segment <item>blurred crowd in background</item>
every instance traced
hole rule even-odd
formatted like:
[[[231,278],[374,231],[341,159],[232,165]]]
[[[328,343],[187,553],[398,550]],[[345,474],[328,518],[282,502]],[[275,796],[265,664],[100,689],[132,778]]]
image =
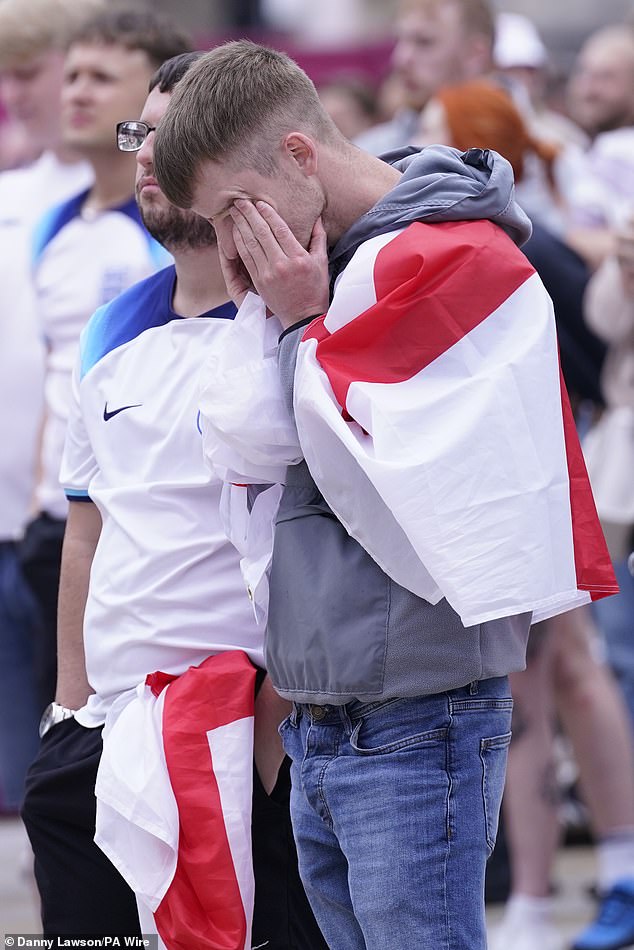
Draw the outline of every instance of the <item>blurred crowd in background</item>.
[[[505,801],[505,836],[510,856],[510,897],[495,945],[499,950],[559,947],[549,911],[552,859],[561,834],[562,794],[556,736],[564,735],[598,853],[598,891],[606,896],[622,881],[631,892],[631,927],[634,932],[634,580],[627,568],[634,538],[634,17],[606,17],[590,31],[574,21],[566,50],[559,31],[555,52],[531,18],[483,0],[401,0],[386,24],[384,5],[359,0],[299,4],[290,0],[231,4],[232,16],[219,23],[224,33],[240,28],[289,50],[312,77],[329,112],[345,136],[377,156],[407,144],[417,148],[434,143],[499,151],[514,168],[518,200],[533,222],[533,235],[524,249],[553,298],[563,367],[600,514],[621,586],[621,594],[534,629],[527,672],[513,676],[516,710]],[[42,438],[54,412],[63,424],[59,378],[71,364],[84,313],[65,322],[65,298],[51,284],[54,269],[30,256],[39,220],[56,202],[78,193],[115,160],[114,123],[135,116],[145,97],[145,85],[125,101],[110,101],[103,91],[109,79],[69,72],[64,56],[70,37],[99,6],[99,0],[23,0],[0,0],[0,555],[0,809],[9,814],[18,810],[26,767],[36,748],[38,713],[53,696],[55,672],[40,657],[43,617],[54,615],[50,587],[39,604],[37,585],[24,581],[25,543],[34,520],[63,522],[64,512],[46,480],[59,451]],[[133,197],[134,166],[124,155],[111,200]],[[197,45],[212,45],[206,21],[201,21]],[[109,295],[123,289],[118,273]],[[51,321],[58,337],[47,332],[42,319]],[[103,109],[97,133],[92,115]],[[528,933],[525,944],[508,935]],[[86,220],[104,208],[85,209]],[[4,636],[10,625],[19,638]]]

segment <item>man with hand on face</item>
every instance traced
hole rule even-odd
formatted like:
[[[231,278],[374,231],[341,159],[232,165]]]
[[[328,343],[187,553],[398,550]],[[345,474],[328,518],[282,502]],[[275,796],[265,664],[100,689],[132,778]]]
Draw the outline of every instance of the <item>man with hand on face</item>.
[[[609,559],[593,508],[573,428],[561,419],[568,411],[560,380],[552,306],[536,274],[516,247],[531,229],[515,202],[509,164],[492,152],[431,147],[419,153],[404,149],[389,165],[347,143],[324,111],[311,81],[288,56],[241,41],[210,51],[193,66],[176,89],[154,139],[154,169],[160,187],[174,204],[197,211],[215,225],[228,290],[241,307],[234,324],[231,363],[217,350],[204,387],[205,432],[241,450],[244,472],[280,456],[281,435],[296,425],[295,442],[284,443],[288,465],[276,520],[270,574],[265,666],[278,693],[295,704],[280,730],[292,764],[291,810],[303,882],[330,950],[485,949],[483,890],[485,863],[494,843],[513,708],[506,674],[523,667],[530,622],[615,590]],[[281,323],[275,378],[267,345],[252,359],[268,326],[267,308]],[[573,511],[584,525],[578,535]]]
[[[242,649],[258,667],[252,838],[256,886],[252,944],[278,950],[321,950],[324,946],[299,880],[288,810],[288,772],[277,774],[282,756],[276,729],[285,707],[265,679],[262,664],[262,630],[256,623],[244,591],[237,555],[221,529],[219,507],[220,484],[203,462],[197,423],[198,371],[210,342],[222,339],[235,313],[222,278],[214,230],[202,217],[172,207],[158,188],[153,171],[153,137],[176,84],[201,54],[188,52],[165,62],[154,75],[140,120],[125,120],[118,125],[119,149],[137,154],[136,196],[142,219],[150,233],[173,254],[174,264],[133,287],[94,314],[82,336],[61,478],[70,503],[63,558],[60,597],[58,704],[77,711],[45,732],[39,758],[30,774],[24,817],[34,846],[46,933],[137,933],[135,896],[95,843],[95,777],[102,754],[102,726],[106,720],[112,744],[118,741],[111,727],[113,706],[155,669],[176,677],[213,655]],[[193,937],[185,928],[197,919],[191,907],[166,926],[185,945],[207,947],[217,921],[201,919],[202,935]],[[202,894],[209,865],[202,860],[188,887],[195,894]],[[196,830],[202,852],[215,853],[199,814]],[[225,894],[216,869],[211,866],[219,899]],[[141,916],[142,930],[154,929],[151,919]],[[72,872],[59,873],[72,853]]]

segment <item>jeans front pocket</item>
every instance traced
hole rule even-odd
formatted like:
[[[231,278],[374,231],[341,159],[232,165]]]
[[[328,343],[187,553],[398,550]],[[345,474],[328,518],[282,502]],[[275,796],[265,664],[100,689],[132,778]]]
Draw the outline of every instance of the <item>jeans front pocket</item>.
[[[295,709],[279,724],[278,731],[282,744],[285,753],[291,761],[301,761],[304,755],[303,743],[300,726],[300,720]]]
[[[499,736],[481,739],[480,746],[480,756],[482,763],[482,787],[486,834],[490,857],[494,847],[497,834],[501,801],[504,787],[509,744],[511,740],[511,732]]]
[[[374,708],[369,714],[359,719],[350,735],[350,745],[355,753],[366,756],[388,754],[404,749],[444,742],[448,734],[448,725],[446,712],[440,713],[424,700],[404,700],[388,700]]]

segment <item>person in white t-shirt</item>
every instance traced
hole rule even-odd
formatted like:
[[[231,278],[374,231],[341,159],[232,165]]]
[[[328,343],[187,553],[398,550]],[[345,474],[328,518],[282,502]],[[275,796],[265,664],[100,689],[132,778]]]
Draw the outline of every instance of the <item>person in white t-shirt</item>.
[[[0,7],[0,95],[10,120],[23,130],[32,160],[17,169],[0,173],[0,443],[11,450],[0,453],[0,810],[16,811],[22,799],[25,772],[37,749],[37,722],[43,706],[40,700],[33,653],[37,643],[37,607],[23,578],[18,558],[18,544],[28,517],[35,477],[35,455],[42,398],[43,351],[36,319],[31,270],[31,233],[36,221],[49,207],[88,185],[93,177],[89,166],[61,145],[59,131],[60,96],[65,43],[87,14],[95,12],[98,0],[4,0]]]
[[[236,310],[224,286],[213,228],[203,219],[170,206],[153,178],[152,134],[166,108],[174,86],[200,54],[175,56],[156,72],[140,121],[124,122],[118,133],[123,149],[137,152],[137,201],[149,231],[173,253],[175,262],[96,311],[83,332],[73,383],[73,399],[61,476],[70,505],[64,545],[59,610],[59,672],[56,699],[43,722],[41,750],[28,778],[24,817],[34,849],[45,933],[137,933],[135,897],[95,845],[95,778],[102,751],[102,725],[112,726],[113,705],[155,671],[177,676],[214,654],[242,649],[259,669],[255,727],[255,760],[252,835],[256,887],[252,944],[276,950],[326,950],[299,881],[288,808],[289,782],[287,767],[278,772],[283,756],[276,729],[288,706],[273,691],[263,672],[263,627],[256,622],[240,571],[239,555],[224,533],[220,511],[221,482],[203,461],[198,408],[198,376],[209,347],[227,332]]]
[[[170,258],[144,228],[134,200],[134,163],[130,156],[118,152],[112,130],[117,120],[141,109],[152,72],[166,59],[189,48],[188,38],[168,21],[153,12],[115,8],[96,15],[74,34],[65,60],[62,90],[61,126],[63,142],[85,158],[94,172],[93,184],[51,210],[39,221],[33,241],[33,268],[39,322],[46,345],[43,416],[38,459],[38,477],[34,494],[34,517],[28,526],[20,551],[25,575],[36,597],[42,618],[41,693],[45,704],[53,698],[55,686],[55,640],[60,558],[67,504],[58,482],[70,396],[70,383],[80,332],[93,311],[123,290],[167,263]]]

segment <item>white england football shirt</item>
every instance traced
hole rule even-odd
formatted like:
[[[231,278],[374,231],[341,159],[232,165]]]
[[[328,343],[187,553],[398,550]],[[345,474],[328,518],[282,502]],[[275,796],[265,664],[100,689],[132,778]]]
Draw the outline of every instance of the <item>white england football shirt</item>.
[[[49,212],[37,227],[34,250],[34,272],[40,322],[47,349],[44,397],[45,411],[41,453],[41,476],[36,489],[37,508],[58,518],[66,518],[67,504],[59,485],[59,470],[63,449],[70,398],[72,369],[76,358],[79,335],[92,313],[127,288],[169,263],[170,255],[144,230],[134,198],[119,207],[96,213],[82,209],[88,192],[83,192]]]
[[[239,556],[222,529],[219,512],[221,485],[203,461],[198,415],[198,377],[208,349],[228,328],[236,309],[230,303],[205,315],[184,320],[171,310],[175,272],[171,266],[135,286],[95,313],[81,336],[80,359],[74,374],[73,397],[61,477],[69,499],[95,501],[104,522],[92,567],[84,624],[84,638],[88,678],[95,691],[76,718],[87,727],[101,725],[114,699],[157,670],[178,674],[212,654],[236,648],[243,649],[257,665],[263,665],[263,630],[256,625],[239,568]]]
[[[0,455],[0,540],[15,539],[21,534],[33,496],[35,469],[35,455],[42,408],[43,370],[43,348],[37,320],[32,278],[31,231],[45,210],[87,185],[93,175],[87,163],[61,164],[53,153],[47,152],[29,166],[0,174],[0,444],[4,447]]]

